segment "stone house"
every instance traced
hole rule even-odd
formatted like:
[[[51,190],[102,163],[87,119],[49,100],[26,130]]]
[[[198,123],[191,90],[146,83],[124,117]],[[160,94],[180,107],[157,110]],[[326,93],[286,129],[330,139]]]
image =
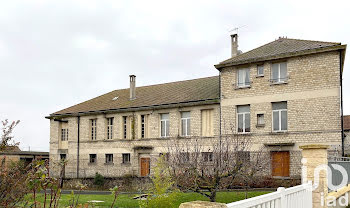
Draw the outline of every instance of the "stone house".
[[[346,46],[339,43],[282,38],[242,54],[238,49],[238,35],[231,35],[232,57],[214,66],[219,72],[219,76],[148,86],[136,87],[136,76],[130,75],[130,89],[116,90],[54,113],[47,117],[50,121],[50,160],[53,164],[63,158],[67,158],[66,177],[93,177],[96,172],[108,177],[114,177],[126,175],[147,176],[159,155],[166,152],[167,141],[172,138],[190,139],[198,137],[205,142],[221,135],[233,135],[250,139],[253,144],[253,150],[265,146],[271,153],[270,174],[277,177],[289,177],[300,176],[301,156],[298,146],[311,143],[322,143],[335,146],[342,144],[342,127],[341,123],[342,105],[341,80]]]
[[[344,138],[345,136],[344,140],[344,143],[345,155],[348,156],[350,155],[350,115],[347,115],[343,117],[343,122]]]
[[[49,152],[26,151],[22,151],[16,146],[8,146],[2,151],[0,151],[0,159],[1,163],[4,159],[5,164],[11,164],[11,162],[17,162],[21,161],[25,164],[29,164],[30,163],[34,160],[39,159],[45,160],[49,160]]]

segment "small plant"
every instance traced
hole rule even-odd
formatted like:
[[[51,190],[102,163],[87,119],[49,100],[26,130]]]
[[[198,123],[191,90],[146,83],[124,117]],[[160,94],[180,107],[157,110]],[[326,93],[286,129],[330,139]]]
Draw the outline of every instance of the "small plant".
[[[111,208],[113,208],[116,201],[117,197],[119,193],[119,188],[120,187],[116,186],[113,188],[109,190],[113,193],[112,194],[114,197],[113,204],[112,202]]]
[[[167,165],[167,164],[165,159],[163,155],[158,161],[156,166],[154,170],[154,176],[150,177],[153,183],[153,188],[152,186],[151,191],[148,195],[147,200],[143,201],[140,201],[140,207],[145,208],[163,208],[174,207],[174,204],[178,196],[179,192],[178,190],[173,190],[174,184],[174,182],[170,174],[170,170]]]
[[[97,172],[96,173],[94,179],[94,185],[96,185],[100,187],[102,187],[104,185],[105,181],[103,176]]]

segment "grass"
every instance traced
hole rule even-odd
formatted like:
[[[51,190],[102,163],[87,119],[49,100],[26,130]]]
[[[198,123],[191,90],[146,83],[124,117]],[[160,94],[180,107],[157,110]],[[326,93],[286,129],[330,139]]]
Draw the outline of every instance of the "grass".
[[[95,203],[93,207],[110,207],[112,203],[113,199],[113,195],[80,195],[79,199],[79,203],[82,204],[87,203],[92,200],[101,201],[105,201],[101,203]],[[138,208],[138,200],[134,200],[133,197],[137,195],[133,194],[122,194],[118,196],[117,201],[115,207],[122,208]],[[217,202],[228,203],[245,199],[245,192],[219,192],[217,195]],[[197,193],[181,193],[176,202],[176,208],[182,203],[192,201],[200,200],[204,201],[208,201],[207,198]],[[70,203],[71,199],[71,195],[67,194],[62,194],[60,201],[60,207],[67,207]],[[270,192],[266,192],[255,191],[253,192],[248,192],[248,198],[253,197],[268,193]],[[38,201],[44,202],[43,195],[39,195]]]

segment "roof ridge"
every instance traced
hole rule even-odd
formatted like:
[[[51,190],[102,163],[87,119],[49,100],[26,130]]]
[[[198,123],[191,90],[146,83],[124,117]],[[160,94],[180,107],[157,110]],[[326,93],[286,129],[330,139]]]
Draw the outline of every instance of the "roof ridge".
[[[340,42],[333,42],[325,41],[311,40],[305,39],[291,38],[285,37],[281,37],[278,39],[276,40],[283,39],[293,40],[304,41],[314,42],[327,43],[337,44],[339,45],[342,43]]]

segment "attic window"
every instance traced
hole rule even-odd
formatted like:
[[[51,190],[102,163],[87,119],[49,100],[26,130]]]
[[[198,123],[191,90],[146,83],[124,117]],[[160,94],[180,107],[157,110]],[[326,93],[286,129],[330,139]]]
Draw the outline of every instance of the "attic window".
[[[114,101],[118,99],[120,97],[116,96],[118,97],[114,97],[112,100]]]

